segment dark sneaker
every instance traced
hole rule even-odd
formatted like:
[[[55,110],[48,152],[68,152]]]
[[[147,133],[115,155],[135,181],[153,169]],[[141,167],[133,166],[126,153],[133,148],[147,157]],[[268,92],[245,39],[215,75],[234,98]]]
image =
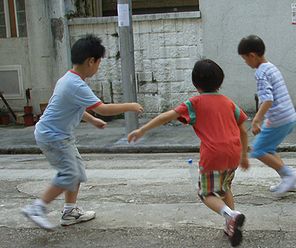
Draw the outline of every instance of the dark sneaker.
[[[228,237],[232,246],[234,247],[240,245],[240,244],[242,241],[242,233],[241,229],[243,225],[245,220],[245,216],[239,212],[237,210],[234,215],[227,222],[226,230],[224,230],[225,233]]]
[[[40,227],[47,230],[52,230],[56,227],[48,221],[46,214],[46,208],[42,206],[34,204],[32,205],[28,205],[24,208],[21,211],[21,213],[34,223]]]
[[[95,218],[96,214],[94,211],[87,211],[85,212],[81,209],[77,207],[68,212],[64,212],[60,221],[60,224],[63,226],[67,226],[79,223],[88,221]]]

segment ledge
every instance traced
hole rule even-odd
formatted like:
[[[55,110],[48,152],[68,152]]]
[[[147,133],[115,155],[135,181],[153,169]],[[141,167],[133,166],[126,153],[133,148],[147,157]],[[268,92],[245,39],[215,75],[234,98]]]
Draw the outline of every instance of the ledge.
[[[167,13],[155,14],[137,15],[133,15],[133,22],[142,21],[160,20],[181,19],[200,19],[201,17],[200,11],[193,11],[191,12],[181,12]],[[102,24],[107,23],[117,23],[117,16],[113,16],[109,17],[99,17],[79,18],[75,18],[68,20],[68,26],[79,25]]]

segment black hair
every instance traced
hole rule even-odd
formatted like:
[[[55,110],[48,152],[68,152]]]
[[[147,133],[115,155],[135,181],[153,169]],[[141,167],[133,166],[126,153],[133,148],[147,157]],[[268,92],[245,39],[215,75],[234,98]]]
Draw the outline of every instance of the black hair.
[[[238,54],[241,55],[246,55],[250,53],[255,53],[260,57],[264,55],[265,51],[265,45],[262,39],[256,35],[249,35],[249,36],[242,38],[238,46]]]
[[[71,60],[73,64],[83,64],[86,59],[89,58],[95,58],[95,60],[102,58],[105,54],[105,48],[101,43],[101,39],[91,34],[89,34],[82,38],[81,38],[75,42],[71,49]]]
[[[220,87],[223,81],[224,77],[224,73],[221,67],[213,61],[209,59],[203,59],[196,62],[192,71],[192,80],[193,84],[197,89],[201,89],[204,92],[213,92],[217,91]]]

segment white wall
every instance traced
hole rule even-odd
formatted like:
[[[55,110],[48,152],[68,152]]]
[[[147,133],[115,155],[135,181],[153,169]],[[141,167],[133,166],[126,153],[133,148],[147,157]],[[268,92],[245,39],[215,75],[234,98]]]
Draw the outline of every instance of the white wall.
[[[192,12],[133,16],[133,20],[136,75],[138,87],[138,100],[146,108],[147,117],[153,116],[171,108],[194,94],[194,88],[191,82],[191,72],[194,62],[202,57],[210,58],[219,63],[224,70],[226,77],[221,91],[232,98],[247,111],[255,111],[254,95],[256,87],[252,69],[245,65],[243,61],[237,53],[237,46],[240,39],[244,36],[251,34],[257,34],[263,38],[267,46],[266,57],[282,71],[294,102],[296,105],[296,89],[295,85],[296,71],[295,57],[296,51],[296,25],[291,25],[291,3],[296,0],[255,0],[251,1],[235,0],[200,0],[201,12]],[[35,108],[35,112],[39,112],[39,103],[49,99],[56,81],[69,66],[67,58],[70,46],[67,42],[67,27],[63,18],[63,0],[48,1],[44,0],[26,0],[28,38],[0,39],[0,55],[2,59],[0,65],[11,65],[18,64],[22,65],[24,88],[33,88],[32,97]],[[68,23],[69,33],[69,39],[71,44],[86,33],[93,33],[101,38],[107,50],[107,57],[103,60],[99,73],[89,80],[91,86],[98,96],[107,102],[123,102],[122,96],[119,48],[118,26],[116,17],[70,19]],[[18,100],[8,100],[14,110],[20,110],[26,103],[25,98]],[[52,20],[58,21],[52,26]]]
[[[48,1],[44,0],[34,1],[36,0],[27,0],[26,3],[27,30],[28,38],[29,62],[30,60],[29,66],[31,73],[31,79],[30,79],[32,87],[31,95],[33,108],[35,113],[40,113],[39,103],[47,102],[49,98],[52,93],[53,84],[53,65],[54,59],[53,40],[51,32],[50,19],[49,12],[50,6]]]
[[[29,58],[28,49],[28,38],[4,38],[0,40],[0,66],[16,65],[20,65],[22,70],[21,75],[22,73],[23,91],[23,95],[21,99],[7,99],[10,106],[16,111],[22,111],[24,106],[26,105],[25,90],[27,88],[31,88],[32,84],[31,83],[31,75]],[[4,105],[1,100],[0,106]],[[1,91],[1,85],[0,88]],[[5,91],[4,94],[5,96]]]
[[[254,0],[250,1],[240,0],[200,0],[200,4],[203,29],[204,56],[212,59],[218,62],[224,70],[226,77],[223,86],[222,92],[231,97],[246,110],[250,111],[254,111],[255,106],[254,97],[256,90],[256,86],[254,78],[254,70],[245,65],[243,61],[237,53],[237,46],[241,38],[250,34],[255,34],[259,36],[264,40],[266,47],[266,58],[276,65],[281,71],[287,83],[291,96],[296,105],[296,89],[295,85],[296,81],[296,25],[291,25],[291,3],[296,0]]]
[[[145,110],[146,116],[153,116],[159,113],[167,110],[175,106],[194,94],[195,89],[192,85],[191,78],[191,73],[194,63],[202,57],[202,37],[201,20],[198,12],[187,12],[185,13],[161,14],[133,16],[134,47],[135,53],[135,62],[138,93],[138,101],[144,106]],[[102,38],[103,44],[106,48],[107,52],[107,57],[102,61],[99,73],[89,80],[91,86],[94,91],[107,102],[119,102],[123,101],[122,97],[121,76],[120,68],[121,70],[120,58],[118,57],[119,47],[118,26],[116,17],[105,17],[101,18],[74,19],[69,21],[69,30],[71,42],[72,43],[86,33],[93,33]],[[111,86],[113,94],[109,91]]]

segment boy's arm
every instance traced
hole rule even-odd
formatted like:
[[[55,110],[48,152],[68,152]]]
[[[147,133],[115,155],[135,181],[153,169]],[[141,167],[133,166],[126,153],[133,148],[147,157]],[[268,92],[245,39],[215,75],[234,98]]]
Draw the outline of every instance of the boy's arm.
[[[240,126],[239,124],[240,136],[242,147],[241,161],[240,164],[241,168],[245,170],[249,168],[248,151],[248,140],[247,129],[244,123],[243,122]]]
[[[82,119],[87,122],[92,124],[93,125],[98,128],[105,128],[107,124],[107,123],[100,119],[93,116],[87,112],[85,111],[83,115]]]
[[[252,122],[252,132],[254,135],[258,134],[261,130],[261,124],[264,118],[264,116],[270,107],[272,106],[273,102],[274,101],[265,101],[260,105],[259,109],[254,118]]]
[[[137,103],[121,103],[117,104],[101,104],[91,110],[103,116],[110,116],[119,114],[130,111],[141,113],[143,112],[143,109],[141,105]]]
[[[173,120],[176,120],[180,115],[174,110],[170,110],[159,115],[153,119],[151,120],[140,128],[133,131],[128,135],[128,142],[135,141],[136,141],[140,138],[148,131],[151,129],[158,127],[169,122]]]

